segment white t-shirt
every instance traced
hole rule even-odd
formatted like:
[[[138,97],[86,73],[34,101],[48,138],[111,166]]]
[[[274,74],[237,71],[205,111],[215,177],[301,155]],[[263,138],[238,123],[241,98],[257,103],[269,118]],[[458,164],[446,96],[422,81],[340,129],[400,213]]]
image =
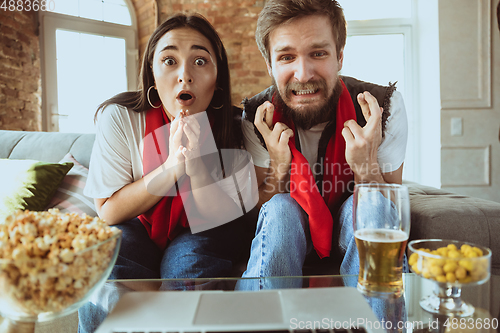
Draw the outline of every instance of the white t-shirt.
[[[146,126],[145,117],[146,112],[138,113],[119,105],[114,104],[108,106],[98,115],[97,124],[97,132],[91,156],[89,172],[84,194],[92,198],[109,198],[114,193],[123,187],[143,177],[143,141]],[[234,156],[233,164],[234,170],[238,170],[234,175],[236,179],[230,176],[224,178],[214,170],[211,175],[223,191],[228,194],[239,206],[240,202],[237,187],[243,198],[251,197],[251,177],[254,173],[252,164],[246,162],[251,160],[247,152],[238,150]],[[238,187],[234,186],[237,181]]]
[[[378,161],[382,173],[392,172],[398,169],[404,161],[406,149],[408,128],[406,111],[401,93],[394,91],[391,100],[390,115],[387,120],[384,137],[378,149]],[[246,150],[252,155],[254,164],[259,167],[266,168],[270,165],[269,153],[262,145],[254,130],[254,125],[249,121],[245,119],[241,122]],[[298,129],[299,139],[302,153],[312,167],[317,160],[317,156],[319,141],[322,133],[327,123],[323,123],[315,126],[308,130]]]

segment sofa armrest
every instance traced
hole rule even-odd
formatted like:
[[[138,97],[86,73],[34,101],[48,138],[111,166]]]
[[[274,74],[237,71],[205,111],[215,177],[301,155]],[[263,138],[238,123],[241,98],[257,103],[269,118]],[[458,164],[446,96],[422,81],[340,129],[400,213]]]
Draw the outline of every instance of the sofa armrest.
[[[492,250],[492,273],[500,276],[500,243],[494,240],[494,236],[500,234],[500,203],[452,193],[435,188],[412,183],[404,183],[409,187],[411,208],[411,225],[410,240],[417,239],[429,239],[436,238],[466,241],[487,247]]]
[[[0,158],[21,159],[32,159],[47,162],[55,163],[62,159],[69,151],[76,160],[86,167],[89,168],[90,157],[95,138],[95,134],[64,133],[56,132],[37,132],[0,130]]]

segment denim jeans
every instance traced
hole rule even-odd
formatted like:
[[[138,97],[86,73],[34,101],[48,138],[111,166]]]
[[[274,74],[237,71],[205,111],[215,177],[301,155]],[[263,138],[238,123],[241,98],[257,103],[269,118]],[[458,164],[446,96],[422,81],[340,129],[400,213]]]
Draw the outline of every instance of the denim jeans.
[[[312,250],[312,243],[310,238],[307,214],[289,194],[276,194],[260,208],[255,236],[252,242],[250,256],[246,269],[241,278],[258,277],[293,276],[302,276],[302,269],[307,253]],[[235,287],[239,290],[252,290],[300,287],[302,283],[300,279],[285,280],[281,279],[240,280]]]
[[[116,225],[122,232],[122,242],[117,260],[110,275],[109,279],[146,279],[205,278],[230,276],[233,260],[238,256],[242,246],[241,235],[243,228],[244,219],[240,219],[200,233],[192,234],[189,229],[185,229],[168,244],[167,248],[163,251],[150,239],[146,230],[138,218]],[[101,305],[105,304],[107,308],[112,307],[118,301],[120,292],[126,287],[110,287],[106,290],[102,290],[98,301],[89,302],[79,309],[79,333],[86,333],[94,332],[106,316],[107,312]],[[191,288],[180,283],[179,284],[159,287],[171,289],[187,289]]]
[[[307,254],[314,251],[309,231],[308,216],[295,200],[288,193],[275,195],[261,207],[257,224],[256,233],[251,246],[251,252],[246,271],[242,274],[242,278],[259,277],[292,276],[301,276],[304,263]],[[353,196],[351,195],[341,206],[338,216],[335,220],[335,229],[332,244],[332,254],[341,255],[340,270],[341,275],[357,275],[359,271],[359,261],[357,248],[354,237],[353,224]],[[366,298],[379,320],[391,320],[396,328],[396,322],[404,319],[404,301],[403,296],[396,300],[377,299],[379,298]],[[302,279],[281,279],[263,278],[261,279],[243,279],[237,283],[236,290],[253,290],[287,288],[302,288]],[[382,207],[371,207],[370,212],[364,212],[375,218],[387,218]],[[357,279],[348,278],[344,281],[347,286],[356,287]],[[408,273],[408,269],[405,257],[403,270]]]

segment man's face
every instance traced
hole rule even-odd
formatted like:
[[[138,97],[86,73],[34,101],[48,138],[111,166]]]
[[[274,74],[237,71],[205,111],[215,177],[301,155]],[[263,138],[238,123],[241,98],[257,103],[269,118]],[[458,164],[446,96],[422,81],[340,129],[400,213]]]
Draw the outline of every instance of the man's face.
[[[312,15],[295,20],[290,23],[280,26],[271,32],[269,40],[269,45],[271,62],[268,66],[268,70],[277,88],[281,98],[288,108],[300,118],[310,118],[320,119],[325,118],[321,114],[331,98],[338,81],[338,72],[342,68],[343,50],[337,58],[336,45],[328,17],[320,15]]]

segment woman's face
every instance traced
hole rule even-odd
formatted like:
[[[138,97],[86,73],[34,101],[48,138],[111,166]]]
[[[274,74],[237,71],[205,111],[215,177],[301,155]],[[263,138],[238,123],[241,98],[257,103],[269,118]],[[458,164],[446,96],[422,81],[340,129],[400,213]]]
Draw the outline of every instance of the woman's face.
[[[206,110],[213,96],[217,82],[217,67],[216,56],[209,40],[196,30],[189,28],[178,28],[168,32],[159,40],[154,53],[152,68],[156,88],[168,116],[172,121],[182,109],[192,115]]]

